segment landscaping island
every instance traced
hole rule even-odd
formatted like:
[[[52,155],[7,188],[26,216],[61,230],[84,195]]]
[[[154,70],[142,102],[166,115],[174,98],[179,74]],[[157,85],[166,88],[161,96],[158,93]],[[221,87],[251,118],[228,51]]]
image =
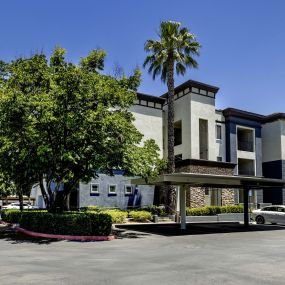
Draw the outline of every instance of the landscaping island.
[[[5,210],[1,212],[2,220],[7,223],[20,225],[14,228],[15,230],[31,236],[39,237],[74,240],[80,240],[84,241],[91,240],[111,240],[115,237],[111,235],[112,227],[112,219],[110,215],[102,213],[90,212],[66,212],[59,214],[55,214],[45,211],[23,210],[25,211],[13,210]]]
[[[120,224],[128,222],[149,223],[153,221],[154,215],[161,217],[167,216],[162,207],[152,206],[137,210],[129,210],[109,209],[99,208],[95,206],[81,208],[81,211],[69,211],[62,213],[50,213],[45,210],[27,210],[21,211],[12,209],[1,211],[1,217],[3,222],[10,224],[16,224],[15,230],[24,234],[35,237],[39,237],[59,239],[87,241],[112,240],[116,237],[112,233],[112,224]],[[242,205],[236,205],[232,206],[211,206],[200,208],[187,208],[187,216],[214,216],[219,214],[238,213],[242,213],[243,209]]]

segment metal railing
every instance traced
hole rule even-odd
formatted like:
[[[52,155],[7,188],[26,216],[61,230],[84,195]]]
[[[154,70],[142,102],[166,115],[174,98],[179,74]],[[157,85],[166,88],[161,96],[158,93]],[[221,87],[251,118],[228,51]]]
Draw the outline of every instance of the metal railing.
[[[238,150],[252,152],[254,152],[254,146],[253,141],[244,141],[238,140]]]

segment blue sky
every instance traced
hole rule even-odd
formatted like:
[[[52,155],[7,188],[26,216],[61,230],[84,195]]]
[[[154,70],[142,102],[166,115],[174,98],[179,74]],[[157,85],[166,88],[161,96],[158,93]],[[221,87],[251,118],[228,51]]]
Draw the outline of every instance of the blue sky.
[[[88,0],[51,0],[47,1],[31,0],[10,0],[1,2],[0,59],[7,61],[19,56],[28,56],[35,52],[42,51],[49,55],[55,46],[59,45],[67,49],[69,59],[77,63],[81,56],[86,56],[90,50],[100,47],[107,51],[106,72],[111,74],[117,64],[121,66],[128,75],[134,67],[141,66],[146,55],[143,49],[144,42],[148,39],[157,38],[156,32],[161,20],[172,20],[179,21],[193,32],[203,47],[199,59],[199,70],[189,70],[185,76],[176,78],[176,86],[189,78],[220,87],[216,102],[218,108],[233,107],[264,114],[275,112],[285,112],[285,93],[283,85],[285,78],[285,1],[281,0],[179,0],[119,0],[92,1]],[[139,91],[155,95],[160,95],[166,91],[166,86],[158,79],[154,82],[147,71],[142,69],[143,74],[142,81]]]

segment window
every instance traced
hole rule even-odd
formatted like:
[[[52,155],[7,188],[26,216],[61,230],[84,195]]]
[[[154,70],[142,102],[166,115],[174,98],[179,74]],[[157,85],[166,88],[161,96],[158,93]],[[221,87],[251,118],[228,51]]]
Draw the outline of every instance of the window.
[[[221,125],[216,125],[216,139],[221,140],[222,138],[222,130]]]
[[[109,186],[109,194],[116,194],[116,185],[114,184],[110,185]]]
[[[221,156],[217,156],[217,161],[222,162],[222,157]]]
[[[125,195],[132,195],[133,189],[132,191],[132,186],[130,185],[125,185]]]
[[[203,119],[199,119],[199,142],[200,148],[199,146],[200,154],[200,159],[203,159],[208,160],[208,121]]]
[[[93,183],[90,185],[90,194],[99,194],[99,184]]]
[[[174,145],[176,146],[182,144],[182,122],[180,121],[178,121],[174,123]]]

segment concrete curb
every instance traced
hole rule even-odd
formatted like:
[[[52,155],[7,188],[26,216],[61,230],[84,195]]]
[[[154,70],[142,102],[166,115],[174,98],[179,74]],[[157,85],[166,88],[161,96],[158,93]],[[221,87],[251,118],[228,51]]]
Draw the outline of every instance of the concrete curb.
[[[21,233],[34,237],[40,237],[54,239],[59,239],[77,241],[110,241],[115,239],[117,238],[113,235],[107,236],[82,236],[62,235],[58,235],[42,233],[35,232],[29,231],[19,227],[16,227],[14,230]]]
[[[5,222],[1,220],[0,219],[0,224],[7,226],[11,224]]]

